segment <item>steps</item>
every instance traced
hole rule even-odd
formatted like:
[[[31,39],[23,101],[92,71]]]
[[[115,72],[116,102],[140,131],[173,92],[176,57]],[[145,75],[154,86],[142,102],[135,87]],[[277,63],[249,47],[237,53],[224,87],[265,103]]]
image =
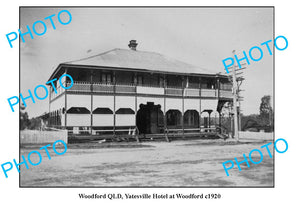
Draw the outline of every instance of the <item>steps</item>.
[[[229,136],[226,134],[217,133],[217,135],[218,137],[223,139],[227,139]]]

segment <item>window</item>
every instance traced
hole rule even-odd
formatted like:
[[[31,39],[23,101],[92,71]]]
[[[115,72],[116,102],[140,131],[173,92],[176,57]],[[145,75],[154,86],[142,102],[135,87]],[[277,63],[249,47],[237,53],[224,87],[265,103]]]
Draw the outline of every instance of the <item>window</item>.
[[[187,85],[188,88],[197,88],[195,89],[199,88],[199,78],[193,76],[189,76],[187,79],[188,82]]]
[[[164,87],[164,79],[161,75],[159,78],[159,87]]]
[[[215,89],[215,79],[213,78],[203,78],[203,80],[201,82],[201,88],[206,89]]]
[[[101,83],[106,84],[112,84],[112,74],[110,73],[104,73],[106,72],[102,73],[101,78]]]
[[[137,85],[142,86],[144,82],[143,80],[143,76],[142,75],[138,75],[137,78]]]
[[[167,80],[167,87],[177,88],[181,88],[182,86],[182,80],[181,76],[168,75],[166,78]]]
[[[156,74],[151,74],[150,79],[150,86],[154,87],[158,87],[159,85],[159,76]]]
[[[120,72],[116,72],[115,79],[117,85],[132,85],[134,81],[134,73],[130,72],[122,71],[118,71]]]

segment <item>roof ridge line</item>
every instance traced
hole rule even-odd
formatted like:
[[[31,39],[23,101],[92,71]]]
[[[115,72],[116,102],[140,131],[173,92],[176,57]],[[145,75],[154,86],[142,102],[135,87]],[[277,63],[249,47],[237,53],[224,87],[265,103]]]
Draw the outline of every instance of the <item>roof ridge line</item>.
[[[93,58],[99,56],[103,55],[116,50],[121,49],[119,48],[115,48],[98,54],[97,55],[89,56],[85,58],[77,59],[79,60],[74,60],[62,63],[63,64],[75,62],[84,60]]]

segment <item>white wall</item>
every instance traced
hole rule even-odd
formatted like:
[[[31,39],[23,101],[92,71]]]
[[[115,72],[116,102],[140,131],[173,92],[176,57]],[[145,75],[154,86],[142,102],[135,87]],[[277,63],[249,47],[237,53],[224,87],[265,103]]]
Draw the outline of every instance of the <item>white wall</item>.
[[[198,99],[186,99],[185,97],[184,102],[184,111],[191,110],[197,110],[199,114],[200,112],[200,100]]]
[[[166,112],[170,109],[176,109],[180,111],[181,113],[182,111],[182,98],[166,98]]]
[[[214,99],[201,99],[201,111],[207,110],[211,110],[216,111],[217,109],[218,100]]]
[[[130,115],[122,114],[117,114],[116,117],[116,126],[135,126],[135,114],[128,114]]]
[[[137,93],[146,94],[154,94],[163,95],[164,93],[164,88],[150,87],[145,87],[137,86]]]
[[[107,96],[93,95],[93,108],[92,108],[93,110],[99,107],[104,108],[109,108],[113,111],[114,104],[114,100],[113,96]]]
[[[116,112],[119,108],[131,108],[134,112],[135,110],[135,97],[133,96],[116,96],[116,104],[115,108]]]
[[[94,114],[93,117],[93,126],[112,126],[114,125],[113,118],[114,120],[113,114]]]
[[[91,124],[91,115],[89,114],[67,114],[67,126],[90,126]]]
[[[91,95],[81,95],[67,94],[67,110],[71,108],[72,107],[84,107],[88,109],[89,110],[91,110]]]
[[[50,112],[53,111],[60,109],[64,107],[65,107],[65,96],[63,95],[61,96],[57,99],[50,103]]]
[[[147,102],[154,102],[154,105],[159,105],[157,104],[161,105],[161,109],[163,113],[164,111],[164,98],[160,98],[148,97],[137,97],[137,110],[139,110],[140,103],[141,104],[145,104],[146,106]]]

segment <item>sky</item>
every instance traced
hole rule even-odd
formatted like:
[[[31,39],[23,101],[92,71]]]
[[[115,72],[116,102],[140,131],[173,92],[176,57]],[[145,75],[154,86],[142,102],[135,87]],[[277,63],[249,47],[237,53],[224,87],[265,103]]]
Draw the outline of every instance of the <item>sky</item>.
[[[273,39],[273,8],[65,8],[72,14],[72,21],[67,25],[60,24],[57,19],[57,15],[63,8],[20,8],[20,30],[25,33],[27,24],[31,28],[34,21],[43,20],[47,27],[46,33],[41,36],[33,35],[35,39],[31,39],[29,35],[24,35],[25,43],[20,42],[20,89],[24,97],[28,95],[29,88],[32,92],[37,85],[45,84],[54,70],[60,63],[76,60],[94,55],[116,48],[128,49],[129,40],[134,39],[138,42],[137,50],[156,52],[187,63],[226,74],[222,60],[232,56],[233,49],[241,59],[243,50],[248,54],[251,47],[258,46],[262,48],[264,54],[262,59],[257,62],[251,61],[243,73],[245,80],[242,85],[244,101],[241,102],[242,113],[246,115],[259,113],[259,105],[264,94],[273,96],[273,57],[261,43]],[[38,116],[48,111],[48,98],[44,100],[37,100],[34,105],[29,99],[26,109],[30,117]],[[54,30],[50,22],[43,19],[55,13],[53,19],[56,29]],[[68,21],[68,15],[62,14],[62,21]],[[36,31],[42,32],[41,25],[36,25]],[[253,56],[258,58],[257,52],[253,51]],[[273,49],[272,42],[270,48]]]

